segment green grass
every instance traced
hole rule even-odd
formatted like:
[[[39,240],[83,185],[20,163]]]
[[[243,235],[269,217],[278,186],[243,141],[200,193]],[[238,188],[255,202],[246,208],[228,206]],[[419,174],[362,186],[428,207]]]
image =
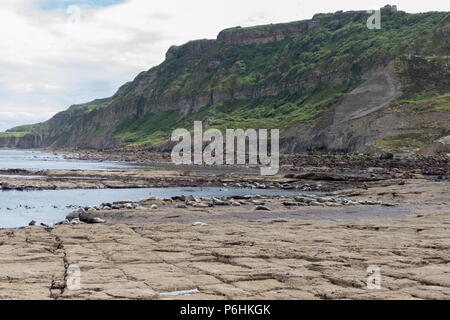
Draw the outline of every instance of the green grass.
[[[424,133],[410,133],[408,134],[402,134],[395,136],[390,137],[380,140],[376,142],[376,146],[381,148],[385,150],[397,151],[414,148],[419,149],[424,147],[430,144],[436,137],[432,135]]]
[[[7,132],[14,132],[19,133],[24,132],[28,133],[29,132],[34,132],[38,127],[39,129],[40,123],[37,124],[27,125],[26,125],[15,127],[6,131]]]
[[[132,145],[153,143],[157,143],[166,140],[170,137],[167,129],[172,127],[177,122],[179,111],[163,111],[165,112],[147,114],[138,118],[127,119],[120,122],[116,128],[114,137],[119,141],[126,144]]]
[[[183,117],[178,111],[168,111],[147,114],[138,118],[133,118],[121,121],[116,128],[114,137],[119,141],[125,144],[138,145],[155,144],[170,139],[171,132],[178,128],[185,128],[192,131],[194,121],[202,121],[205,129],[215,128],[220,130],[224,133],[226,129],[271,129],[288,127],[296,123],[303,123],[311,127],[317,122],[330,105],[336,102],[343,93],[352,89],[357,83],[348,83],[340,86],[325,86],[307,90],[294,94],[285,93],[275,96],[256,99],[238,100],[231,100],[207,106],[198,111]]]
[[[20,138],[26,136],[28,134],[30,134],[30,132],[0,132],[0,138],[6,138],[15,137]]]
[[[449,28],[450,16],[447,12],[436,12],[412,14],[382,10],[383,22],[381,30],[368,30],[366,23],[369,14],[363,11],[351,16],[343,12],[316,15],[313,20],[320,21],[320,26],[289,39],[263,44],[241,45],[227,45],[217,42],[201,52],[192,53],[192,43],[181,46],[174,46],[169,50],[176,55],[158,66],[140,74],[136,82],[130,83],[113,98],[94,101],[83,105],[72,106],[64,119],[51,126],[47,123],[32,127],[15,128],[16,131],[39,131],[43,138],[56,138],[58,145],[64,145],[64,139],[81,117],[89,125],[89,117],[102,109],[111,106],[131,110],[123,114],[136,114],[136,116],[121,120],[114,130],[114,137],[124,145],[144,145],[158,143],[169,139],[172,131],[177,128],[192,129],[194,120],[202,120],[206,128],[228,129],[286,128],[299,123],[306,127],[312,127],[340,97],[360,84],[364,73],[375,66],[381,67],[394,60],[400,61],[397,67],[402,67],[406,62],[400,59],[405,56],[417,56],[417,68],[406,68],[410,74],[404,75],[409,79],[424,79],[433,74],[427,71],[448,68],[448,37],[438,37],[439,30]],[[413,89],[394,102],[418,107],[424,106],[429,110],[448,111],[449,103],[448,88],[437,88]],[[157,111],[158,107],[171,102],[186,101],[186,105],[198,97],[214,96],[214,100],[197,112],[167,111]],[[387,145],[401,145],[406,142],[416,146],[424,143],[425,138],[411,136],[382,141]],[[94,138],[104,133],[104,128],[93,123],[83,138]],[[135,83],[156,71],[156,76],[143,87],[136,89]],[[246,28],[250,30],[270,30],[273,24]],[[222,32],[240,32],[245,28],[232,28]],[[243,91],[253,98],[238,98]],[[305,20],[286,24],[285,26],[305,23]]]

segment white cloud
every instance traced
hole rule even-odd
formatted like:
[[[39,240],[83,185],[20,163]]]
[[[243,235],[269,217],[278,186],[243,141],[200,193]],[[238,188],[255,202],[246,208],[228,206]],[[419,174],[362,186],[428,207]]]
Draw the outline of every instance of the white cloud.
[[[7,126],[44,120],[48,116],[73,104],[112,95],[121,84],[134,78],[138,73],[162,62],[167,48],[173,44],[181,44],[193,39],[214,38],[222,29],[239,25],[244,26],[306,19],[318,12],[333,12],[338,10],[365,9],[375,6],[383,6],[386,1],[360,0],[333,1],[317,0],[313,2],[292,0],[233,0],[223,1],[201,0],[127,0],[118,5],[90,8],[82,5],[80,25],[71,24],[66,9],[74,2],[58,0],[65,5],[55,10],[45,11],[39,8],[39,0],[1,0],[0,5],[0,119],[0,130],[5,130]],[[400,9],[411,11],[449,10],[447,2],[430,0],[426,2],[397,0]]]

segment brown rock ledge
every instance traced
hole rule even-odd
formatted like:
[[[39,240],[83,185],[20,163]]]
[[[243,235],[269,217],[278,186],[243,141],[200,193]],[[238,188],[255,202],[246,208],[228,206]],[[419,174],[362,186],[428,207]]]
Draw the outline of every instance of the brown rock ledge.
[[[218,212],[219,217],[205,221],[208,225],[193,226],[191,221],[174,222],[167,216],[164,222],[138,223],[133,222],[102,225],[59,226],[54,228],[33,227],[0,231],[0,299],[187,299],[450,299],[450,213],[448,209],[448,185],[407,181],[406,187],[375,188],[370,191],[374,199],[391,200],[392,192],[401,196],[401,207],[409,209],[412,214],[405,217],[358,220],[350,219],[315,219],[311,207],[295,208],[311,214],[311,219],[286,217],[281,210],[273,210],[268,217],[261,218],[243,215],[233,219],[226,219],[226,215]],[[369,290],[366,285],[367,269],[371,264],[381,268],[381,290]],[[81,290],[71,290],[67,287],[68,267],[77,264],[81,271]],[[172,211],[172,217],[176,214],[190,215],[197,222],[217,214],[194,208],[190,210]],[[149,216],[167,214],[159,209],[146,212]],[[338,212],[339,208],[320,208],[332,212]],[[178,291],[188,291],[191,295],[184,295]],[[397,206],[388,210],[400,210]]]

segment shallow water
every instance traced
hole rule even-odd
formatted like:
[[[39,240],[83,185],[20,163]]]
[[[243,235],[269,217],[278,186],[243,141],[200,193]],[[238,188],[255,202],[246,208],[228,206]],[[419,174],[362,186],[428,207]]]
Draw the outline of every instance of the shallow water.
[[[169,197],[182,195],[200,197],[246,195],[293,195],[297,192],[280,190],[261,190],[229,188],[188,188],[177,187],[171,188],[123,189],[56,190],[34,191],[23,192],[19,191],[0,191],[0,228],[11,228],[25,226],[32,220],[50,225],[63,220],[67,214],[75,210],[77,206],[92,206],[99,205],[104,202],[111,202],[123,200],[139,201],[153,196],[162,197]],[[140,167],[132,164],[119,162],[102,162],[78,160],[67,160],[61,155],[43,152],[20,150],[0,150],[0,169],[55,170],[126,170]],[[225,170],[204,169],[206,174],[229,172]],[[30,176],[13,176],[8,177],[35,179],[40,177]],[[157,170],[167,168],[162,165],[156,165],[153,169]]]
[[[137,201],[146,199],[153,196],[161,197],[169,197],[182,195],[198,197],[224,196],[247,195],[294,195],[299,192],[276,190],[266,190],[223,188],[206,188],[179,187],[175,188],[157,188],[135,189],[103,189],[83,190],[79,189],[71,190],[61,190],[31,191],[26,192],[16,191],[0,191],[0,228],[12,228],[26,226],[31,220],[35,220],[38,224],[42,222],[48,225],[64,220],[65,216],[77,208],[67,208],[67,206],[92,206],[99,205],[104,202],[111,202],[123,200]]]
[[[4,149],[0,149],[0,170],[11,169],[42,170],[121,170],[132,169],[133,165],[120,162],[100,162],[85,160],[71,160],[65,159],[62,155],[44,152],[20,150]]]
[[[38,179],[45,179],[48,177],[42,176],[36,176],[18,175],[4,175],[0,174],[0,178],[4,177],[6,178],[23,179],[29,180]]]

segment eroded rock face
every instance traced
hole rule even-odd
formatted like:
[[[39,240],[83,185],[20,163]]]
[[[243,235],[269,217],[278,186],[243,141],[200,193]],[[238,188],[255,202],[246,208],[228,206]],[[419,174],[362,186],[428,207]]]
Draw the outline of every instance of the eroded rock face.
[[[42,142],[41,136],[32,134],[28,134],[24,136],[0,136],[0,147],[5,148],[19,148],[17,149],[33,148],[40,147]]]
[[[210,48],[213,47],[216,41],[214,40],[203,39],[201,40],[197,40],[188,42],[188,43],[181,46],[173,46],[167,51],[166,56],[166,60],[169,60],[178,57],[186,55],[194,56],[195,55],[199,55]]]
[[[399,126],[395,118],[388,122],[386,118],[381,122],[377,123],[380,127],[372,130],[366,125],[359,125],[358,122],[362,123],[366,122],[369,116],[387,105],[397,96],[401,87],[399,80],[398,80],[393,67],[389,66],[383,70],[369,73],[365,82],[360,86],[351,92],[343,96],[338,103],[330,107],[328,111],[316,125],[300,135],[298,131],[305,131],[302,126],[292,132],[298,137],[293,145],[287,147],[293,149],[297,153],[309,150],[329,150],[336,151],[357,152],[362,150],[367,151],[371,151],[366,147],[379,139],[381,134],[385,132],[381,126],[385,126],[388,131]],[[374,127],[374,123],[369,124]]]
[[[318,66],[308,71],[307,62],[301,65],[317,52],[327,52],[326,44],[334,46],[335,30],[347,34],[343,27],[361,22],[362,28],[367,18],[365,10],[316,15],[312,20],[245,28],[233,28],[222,31],[215,40],[203,39],[170,48],[162,64],[140,74],[132,81],[122,86],[113,97],[71,107],[39,126],[35,133],[21,138],[0,138],[0,146],[109,149],[131,144],[150,143],[153,128],[170,137],[171,123],[158,129],[154,115],[167,119],[167,113],[173,125],[184,117],[197,113],[203,109],[225,114],[242,109],[243,119],[249,117],[246,110],[254,105],[271,106],[260,115],[261,125],[271,122],[277,108],[291,105],[306,113],[294,114],[295,122],[280,120],[282,152],[289,153],[309,151],[354,152],[375,153],[380,151],[379,141],[401,133],[408,134],[413,127],[421,142],[447,134],[450,127],[444,97],[439,110],[431,106],[424,112],[428,102],[407,104],[389,109],[395,98],[399,98],[400,89],[409,88],[414,92],[431,90],[444,92],[449,85],[449,75],[445,37],[448,33],[448,18],[438,18],[443,13],[437,13],[432,23],[437,30],[425,40],[437,44],[430,54],[412,57],[409,51],[401,53],[381,51],[373,56],[373,47],[344,63],[334,64],[342,58],[338,44],[327,54],[319,54]],[[321,102],[310,106],[299,101],[308,96],[310,91],[330,88]],[[173,145],[159,141],[152,146],[155,151],[169,151]],[[394,21],[398,18],[395,5],[383,8]],[[356,61],[365,56],[371,57],[376,61],[352,64],[352,59]],[[392,71],[392,65],[407,57],[400,62],[405,66]],[[229,121],[222,114],[211,122]],[[438,122],[438,128],[433,132],[428,123]],[[369,46],[363,42],[356,42],[354,48]],[[341,40],[346,43],[347,39],[344,35]],[[206,124],[211,119],[202,119]],[[305,48],[306,57],[301,56]],[[335,87],[341,88],[334,94]],[[267,61],[267,69],[262,62]],[[418,46],[416,52],[423,49]]]
[[[321,23],[318,21],[305,22],[307,21],[293,25],[291,24],[284,24],[251,28],[246,28],[244,29],[239,27],[225,30],[218,35],[217,41],[229,45],[239,45],[262,44],[279,41],[294,37],[309,30],[312,30]]]

